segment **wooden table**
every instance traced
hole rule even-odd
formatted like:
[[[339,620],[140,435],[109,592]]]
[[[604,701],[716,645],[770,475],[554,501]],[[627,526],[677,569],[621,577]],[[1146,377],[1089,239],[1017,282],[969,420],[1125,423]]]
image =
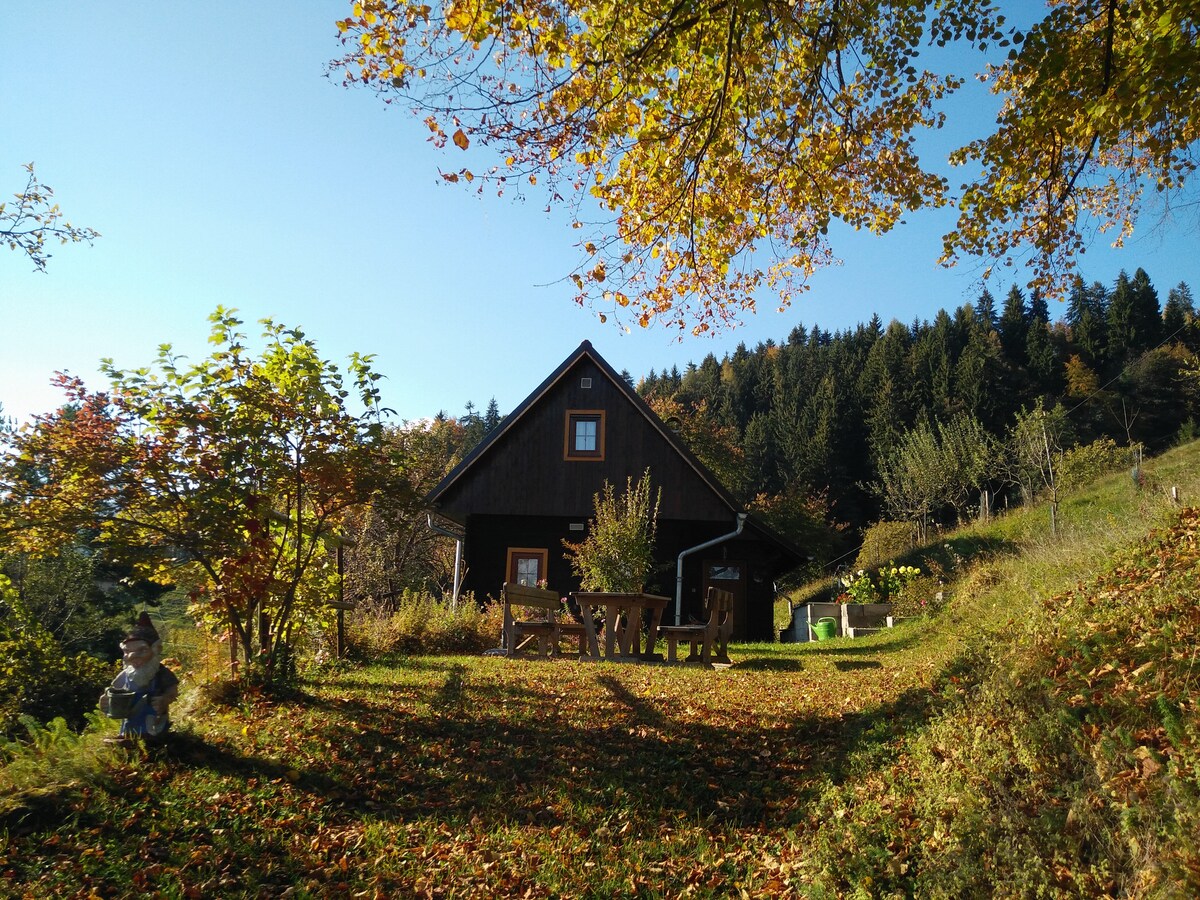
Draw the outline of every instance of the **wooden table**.
[[[585,631],[587,652],[581,659],[622,661],[651,660],[661,658],[653,654],[663,611],[671,601],[669,597],[638,592],[576,592],[571,595],[578,604]],[[605,626],[605,650],[602,658],[595,630],[593,610],[603,607]],[[643,610],[651,610],[651,615],[645,654],[640,653],[640,628]],[[626,620],[623,626],[617,625],[622,614]]]

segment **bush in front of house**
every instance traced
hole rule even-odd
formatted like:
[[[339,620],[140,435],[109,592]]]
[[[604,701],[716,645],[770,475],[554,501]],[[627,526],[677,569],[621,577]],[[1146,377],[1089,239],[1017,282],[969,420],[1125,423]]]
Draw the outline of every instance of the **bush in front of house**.
[[[369,658],[393,655],[469,654],[482,652],[499,645],[502,623],[502,610],[499,604],[489,602],[481,606],[470,593],[464,595],[454,604],[448,597],[438,597],[427,592],[405,590],[400,596],[387,603],[367,603],[347,616],[347,641],[351,651]]]
[[[613,486],[605,479],[601,492],[594,494],[594,516],[589,520],[587,536],[577,544],[563,540],[567,558],[584,591],[638,592],[642,590],[654,566],[654,550],[662,490],[653,488],[650,471],[646,469],[637,483],[628,476],[625,490],[620,496],[616,495]]]

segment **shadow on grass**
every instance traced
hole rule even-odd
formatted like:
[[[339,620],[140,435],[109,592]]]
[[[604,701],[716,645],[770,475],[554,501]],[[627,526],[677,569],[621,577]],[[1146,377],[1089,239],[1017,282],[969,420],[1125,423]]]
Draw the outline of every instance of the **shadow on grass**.
[[[1015,542],[1005,539],[973,533],[953,535],[932,543],[913,549],[896,560],[896,564],[915,565],[926,569],[931,561],[950,573],[963,561],[971,561],[978,557],[1016,554],[1019,549]]]
[[[836,660],[833,665],[840,671],[851,671],[883,668],[882,663],[877,660]]]
[[[838,638],[817,642],[809,642],[797,646],[808,648],[798,652],[801,654],[815,654],[823,656],[843,656],[880,655],[909,649],[927,639],[919,628],[907,626],[889,629],[872,636],[854,639],[846,638]]]
[[[835,710],[804,712],[766,726],[749,713],[744,721],[687,715],[643,690],[639,667],[622,667],[585,676],[568,663],[558,663],[571,691],[535,690],[529,683],[476,679],[467,665],[448,665],[441,685],[427,685],[428,697],[406,710],[391,709],[385,699],[307,697],[305,703],[321,714],[305,719],[315,724],[317,744],[335,743],[325,773],[329,803],[347,815],[399,821],[429,820],[551,827],[570,821],[578,828],[607,821],[617,803],[636,829],[650,835],[682,817],[734,825],[800,826],[825,785],[848,778],[848,760],[861,746],[872,745],[871,753],[894,753],[898,737],[925,720],[938,697],[921,689],[864,712],[842,715]],[[737,669],[799,671],[803,659],[763,656],[737,662]],[[881,668],[878,660],[835,660],[842,671]]]
[[[630,832],[623,840],[654,839],[688,820],[718,831],[728,827],[804,828],[811,818],[812,805],[831,784],[842,784],[865,765],[884,766],[904,735],[925,722],[940,698],[925,688],[863,711],[842,715],[837,703],[762,718],[733,681],[713,673],[696,673],[695,683],[712,714],[693,713],[688,693],[656,692],[651,668],[636,666],[582,666],[560,661],[547,679],[540,662],[509,663],[500,678],[488,663],[477,668],[452,659],[391,672],[395,685],[355,671],[334,676],[328,690],[304,692],[253,717],[273,758],[247,753],[185,730],[146,762],[139,780],[157,771],[172,778],[171,854],[192,853],[197,843],[220,848],[199,863],[198,876],[216,870],[215,858],[234,869],[270,864],[280,884],[312,866],[308,839],[293,843],[279,829],[226,828],[233,808],[297,822],[294,827],[351,831],[374,822],[431,823],[457,832],[564,826],[589,834],[619,819]],[[803,656],[763,653],[738,663],[738,668],[795,671],[804,664]],[[123,832],[126,846],[143,847],[152,828],[168,830],[163,821],[145,816]],[[107,803],[81,814],[89,827],[108,827],[124,797],[117,791]],[[63,822],[36,822],[27,847]],[[869,660],[839,660],[852,669],[871,667]],[[215,791],[205,772],[227,777]],[[718,683],[734,692],[721,707]]]
[[[759,656],[736,660],[735,667],[740,670],[752,670],[790,672],[803,671],[804,665],[802,660],[793,656]]]
[[[280,779],[300,784],[306,789],[318,792],[326,792],[336,788],[336,781],[321,772],[297,770],[290,764],[267,758],[240,753],[223,744],[210,742],[192,731],[175,732],[162,745],[147,749],[147,758],[160,760],[170,766],[194,770],[206,769],[216,774],[246,779],[251,777],[268,780]]]
[[[745,664],[740,654],[747,654],[746,659],[768,660],[773,659],[802,661],[811,654],[843,653],[852,654],[881,654],[909,649],[926,639],[919,627],[913,627],[913,623],[901,623],[896,628],[886,629],[872,636],[852,640],[840,638],[834,638],[822,641],[813,640],[804,642],[771,644],[765,643],[731,644],[730,651],[736,665],[740,667]]]

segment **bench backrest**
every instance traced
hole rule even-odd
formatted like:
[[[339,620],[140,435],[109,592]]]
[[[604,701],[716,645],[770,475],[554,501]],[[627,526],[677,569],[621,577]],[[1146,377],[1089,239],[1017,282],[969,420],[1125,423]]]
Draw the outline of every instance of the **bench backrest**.
[[[720,625],[732,624],[734,596],[733,592],[713,587],[710,587],[707,592],[706,603],[706,618],[709,623]]]
[[[514,583],[505,582],[503,586],[502,595],[506,609],[514,606],[533,607],[547,610],[551,612],[557,612],[561,606],[561,601],[558,592],[550,590]]]

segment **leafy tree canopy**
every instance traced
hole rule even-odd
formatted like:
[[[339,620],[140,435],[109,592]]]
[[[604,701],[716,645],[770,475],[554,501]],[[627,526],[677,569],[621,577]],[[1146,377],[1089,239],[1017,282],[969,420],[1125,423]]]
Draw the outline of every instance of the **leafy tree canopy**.
[[[258,357],[249,352],[234,311],[218,308],[211,317],[213,354],[190,365],[163,344],[153,366],[126,371],[104,362],[112,391],[91,393],[76,377],[59,376],[71,404],[7,437],[10,452],[0,456],[0,540],[23,552],[45,554],[73,541],[82,530],[97,531],[97,542],[159,581],[189,587],[198,613],[212,625],[233,628],[249,661],[257,626],[259,651],[268,660],[289,646],[294,632],[319,619],[338,586],[331,548],[338,541],[347,510],[385,489],[403,491],[382,448],[377,379],[368,357],[353,355],[349,367],[355,394],[353,401],[339,368],[319,356],[316,345],[300,331],[263,319],[264,348]]]
[[[438,145],[491,144],[504,162],[486,171],[452,170],[442,177],[519,192],[546,178],[552,200],[572,202],[584,259],[573,274],[579,303],[589,299],[629,310],[642,326],[660,320],[701,332],[753,310],[759,289],[770,288],[786,306],[815,269],[834,259],[826,235],[832,221],[886,233],[910,210],[954,204],[961,215],[944,240],[944,264],[968,255],[1008,264],[1028,253],[1033,287],[1061,294],[1093,229],[1112,232],[1118,245],[1131,232],[1146,188],[1171,196],[1191,175],[1200,120],[1200,18],[1185,0],[1059,0],[1025,31],[1008,24],[994,0],[940,0],[936,3],[739,0],[454,0],[355,0],[350,16],[338,22],[347,53],[334,63],[349,81],[415,105]],[[958,188],[917,157],[914,140],[945,122],[944,100],[964,83],[960,74],[918,57],[930,47],[958,44],[980,51],[981,76],[1004,101],[994,128],[951,153],[948,161],[967,168]],[[589,224],[590,196],[611,218]],[[982,52],[994,52],[999,63],[985,66]]]

